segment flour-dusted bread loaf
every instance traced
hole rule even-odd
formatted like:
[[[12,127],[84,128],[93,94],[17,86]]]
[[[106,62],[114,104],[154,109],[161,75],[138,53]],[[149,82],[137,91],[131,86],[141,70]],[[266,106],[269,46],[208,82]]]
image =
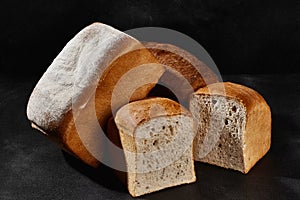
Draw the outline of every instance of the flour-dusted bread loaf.
[[[163,66],[159,65],[156,58],[134,38],[107,25],[100,23],[95,23],[80,31],[64,48],[54,60],[37,84],[30,97],[27,108],[27,113],[28,119],[32,122],[32,126],[40,130],[51,139],[60,144],[63,149],[79,158],[91,166],[97,167],[102,156],[102,140],[104,135],[100,133],[105,127],[107,120],[112,115],[112,109],[115,110],[128,102],[128,98],[125,98],[123,94],[130,94],[133,85],[139,88],[131,95],[131,100],[143,99],[157,82],[165,70]],[[146,79],[147,85],[135,85],[138,83],[134,81],[122,81],[122,93],[114,93],[117,99],[112,106],[111,101],[115,85],[125,74],[142,65],[144,69],[131,72],[132,79]]]
[[[201,161],[219,166],[236,170],[246,173],[254,166],[257,161],[263,157],[270,148],[271,138],[271,114],[270,109],[263,97],[255,91],[245,86],[228,82],[223,83],[216,83],[200,89],[191,95],[190,104],[190,109],[197,124],[197,135],[194,141],[194,156],[195,160]]]
[[[193,119],[190,113],[184,108],[177,103],[169,99],[163,98],[150,98],[129,103],[121,108],[116,114],[115,121],[120,134],[121,144],[124,152],[127,169],[127,183],[129,192],[133,196],[138,196],[160,190],[169,187],[196,181],[194,166],[192,148],[194,133]]]
[[[207,85],[208,84],[219,82],[219,77],[206,65],[201,61],[191,54],[185,50],[171,44],[164,44],[152,42],[143,43],[148,50],[157,58],[159,62],[166,66],[167,66],[166,71],[160,79],[158,84],[153,89],[150,94],[153,96],[158,96],[165,97],[180,101],[181,104],[188,107],[188,98],[190,94],[198,89]]]

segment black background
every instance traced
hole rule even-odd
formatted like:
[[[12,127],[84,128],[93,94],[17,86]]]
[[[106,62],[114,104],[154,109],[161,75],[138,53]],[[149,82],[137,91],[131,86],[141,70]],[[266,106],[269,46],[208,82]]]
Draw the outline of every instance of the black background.
[[[84,27],[96,21],[103,22],[123,31],[134,28],[148,26],[162,27],[177,30],[191,37],[201,44],[210,54],[222,74],[290,73],[299,72],[300,32],[299,26],[300,22],[300,1],[292,0],[285,1],[281,0],[235,0],[227,1],[213,0],[205,1],[201,0],[145,1],[134,1],[130,0],[122,1],[109,1],[93,0],[89,1],[67,0],[46,0],[22,1],[2,0],[0,4],[0,46],[0,59],[1,73],[12,74],[22,74],[33,77],[40,77],[67,42]]]
[[[216,0],[130,1],[105,1],[49,0],[23,1],[1,0],[0,5],[0,199],[114,199],[127,200],[132,199],[125,188],[118,182],[109,168],[104,166],[97,170],[93,170],[60,150],[57,145],[48,140],[31,128],[26,116],[26,106],[30,95],[38,79],[69,40],[84,27],[96,21],[103,22],[123,31],[134,28],[149,26],[169,28],[179,31],[195,39],[208,51],[220,70],[224,81],[231,81],[248,86],[258,91],[266,100],[272,109],[272,143],[270,151],[254,167],[246,176],[238,172],[196,162],[197,183],[168,189],[138,198],[151,200],[184,199],[292,199],[300,199],[300,75],[299,61],[300,39],[300,2],[295,0],[236,0],[232,1]]]

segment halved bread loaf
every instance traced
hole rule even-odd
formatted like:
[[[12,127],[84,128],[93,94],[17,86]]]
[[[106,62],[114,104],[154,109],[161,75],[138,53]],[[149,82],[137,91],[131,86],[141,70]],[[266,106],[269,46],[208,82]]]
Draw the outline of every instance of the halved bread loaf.
[[[69,42],[55,59],[39,81],[33,91],[30,97],[27,108],[27,113],[28,119],[32,122],[32,126],[40,130],[51,139],[60,144],[63,149],[79,158],[89,165],[96,167],[104,154],[102,140],[104,136],[101,132],[101,127],[104,131],[107,120],[112,114],[112,109],[116,110],[121,106],[129,102],[123,94],[115,93],[113,94],[118,97],[113,106],[111,100],[115,86],[122,77],[129,72],[138,67],[143,66],[143,70],[138,70],[133,74],[135,79],[143,79],[147,78],[147,84],[143,85],[136,85],[135,81],[126,82],[122,87],[122,92],[131,94],[128,88],[135,86],[138,88],[131,96],[131,100],[135,100],[144,98],[154,86],[165,70],[163,66],[159,65],[157,59],[134,38],[107,25],[99,23],[94,23],[81,31]]]
[[[124,152],[127,169],[127,183],[129,192],[133,196],[138,196],[160,190],[165,188],[182,184],[194,182],[196,179],[195,175],[192,148],[194,133],[193,119],[190,113],[176,102],[165,98],[151,98],[132,102],[122,107],[116,114],[115,121],[120,134],[121,144]],[[110,127],[114,133],[113,127]]]
[[[189,95],[196,90],[209,84],[219,82],[219,77],[204,63],[190,53],[185,50],[171,44],[164,44],[153,42],[143,42],[144,46],[155,56],[160,63],[166,66],[166,71],[160,79],[158,83],[152,90],[150,93],[151,96],[157,96],[166,97],[174,100],[178,100],[184,106],[188,107]]]
[[[190,110],[197,124],[197,135],[194,141],[194,156],[195,160],[201,161],[219,166],[236,170],[246,173],[252,168],[259,159],[263,157],[270,148],[271,138],[271,114],[270,109],[263,97],[255,91],[245,86],[228,82],[212,84],[198,90],[191,95],[190,104]]]

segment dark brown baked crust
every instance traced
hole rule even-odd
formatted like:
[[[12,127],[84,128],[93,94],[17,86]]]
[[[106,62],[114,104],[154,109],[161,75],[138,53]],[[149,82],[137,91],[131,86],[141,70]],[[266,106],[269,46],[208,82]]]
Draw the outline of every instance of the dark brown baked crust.
[[[201,61],[191,54],[185,50],[171,44],[163,44],[152,42],[145,42],[144,45],[156,58],[161,64],[168,66],[166,71],[160,79],[158,84],[161,84],[165,86],[165,88],[158,85],[151,91],[151,96],[158,96],[167,97],[172,99],[182,101],[179,103],[185,102],[190,94],[198,89],[212,83],[220,82],[218,76],[206,65]],[[172,95],[172,92],[176,94],[176,99],[174,99],[174,95]],[[180,73],[176,75],[176,71]],[[182,77],[179,76],[181,73]],[[174,70],[176,70],[174,74]]]

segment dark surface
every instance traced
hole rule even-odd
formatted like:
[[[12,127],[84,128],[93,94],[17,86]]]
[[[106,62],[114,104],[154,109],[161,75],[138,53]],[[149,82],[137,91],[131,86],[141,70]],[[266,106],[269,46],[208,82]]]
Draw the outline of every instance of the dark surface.
[[[117,180],[109,168],[103,166],[97,170],[92,170],[72,157],[62,153],[60,149],[35,130],[31,128],[25,114],[26,106],[29,96],[35,84],[35,81],[23,79],[11,78],[0,75],[0,161],[0,199],[98,199],[127,200],[132,199],[125,189]],[[239,75],[223,76],[224,80],[228,80],[247,85],[259,91],[266,99],[272,110],[273,123],[271,151],[246,175],[206,164],[196,163],[197,183],[172,188],[141,197],[140,199],[158,199],[162,200],[175,199],[179,200],[188,199],[287,199],[295,200],[300,198],[300,78],[300,74],[293,75]]]
[[[103,22],[123,31],[139,27],[150,26],[169,28],[179,31],[193,38],[209,52],[222,74],[236,74],[231,76],[225,76],[223,79],[245,84],[259,91],[271,106],[273,118],[272,147],[270,151],[247,175],[204,164],[196,163],[198,181],[193,184],[168,189],[142,197],[141,199],[290,199],[300,199],[300,70],[299,65],[300,37],[300,5],[298,0],[283,1],[279,0],[237,0],[221,1],[217,0],[203,1],[195,0],[137,1],[131,0],[111,1],[92,0],[88,1],[71,0],[33,1],[1,0],[0,5],[0,125],[0,199],[132,199],[125,189],[116,179],[109,168],[103,166],[97,170],[93,170],[72,157],[62,153],[60,149],[30,127],[25,114],[27,101],[32,90],[38,79],[69,40],[84,27],[96,21]],[[290,74],[298,71],[297,75]],[[242,73],[251,75],[237,75]],[[278,75],[266,75],[270,73]]]
[[[225,1],[215,0],[204,1],[196,0],[161,0],[157,1],[141,0],[120,0],[116,1],[110,0],[91,0],[87,1],[79,0],[38,0],[32,1],[10,0],[0,0],[0,72],[26,74],[30,76],[40,77],[58,53],[72,37],[84,27],[96,21],[103,22],[123,31],[140,27],[151,26],[169,28],[179,31],[193,38],[207,50],[216,63],[222,74],[259,73],[285,73],[300,72],[298,65],[300,61],[299,53],[300,49],[300,0],[229,0]]]

